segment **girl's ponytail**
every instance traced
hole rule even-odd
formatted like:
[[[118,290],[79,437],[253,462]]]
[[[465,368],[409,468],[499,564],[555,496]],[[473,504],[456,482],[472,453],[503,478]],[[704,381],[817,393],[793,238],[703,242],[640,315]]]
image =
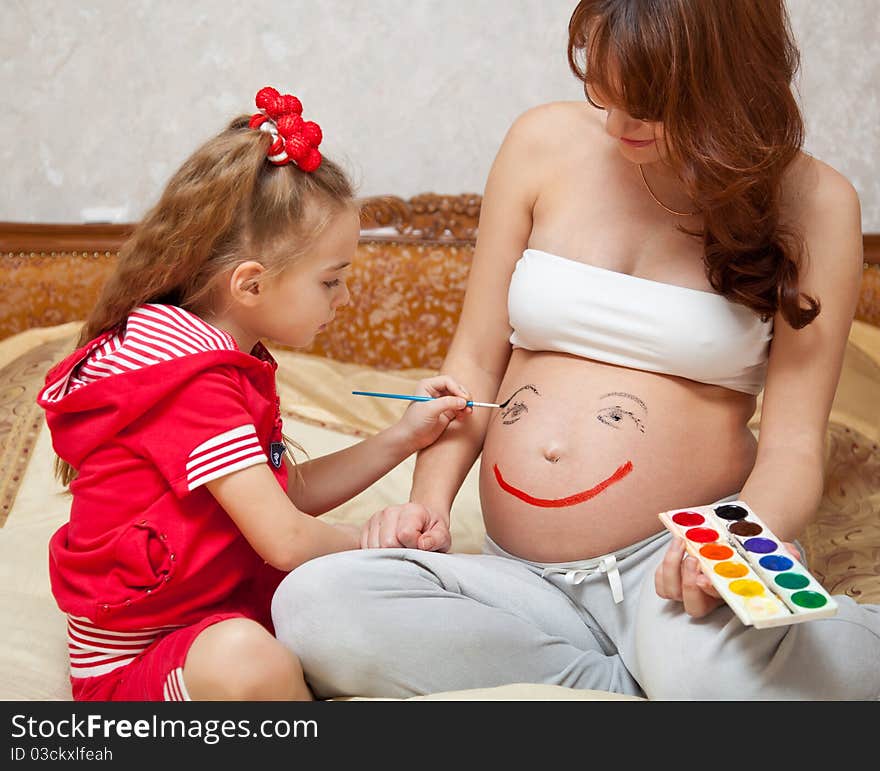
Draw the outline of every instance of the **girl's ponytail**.
[[[209,141],[193,154],[172,177],[157,204],[147,213],[121,248],[116,268],[104,285],[100,295],[80,334],[79,345],[121,324],[135,307],[150,302],[181,304],[196,290],[211,257],[235,248],[240,240],[243,212],[247,209],[261,168],[266,165],[266,151],[270,137],[247,128],[246,119],[236,119],[225,132]]]

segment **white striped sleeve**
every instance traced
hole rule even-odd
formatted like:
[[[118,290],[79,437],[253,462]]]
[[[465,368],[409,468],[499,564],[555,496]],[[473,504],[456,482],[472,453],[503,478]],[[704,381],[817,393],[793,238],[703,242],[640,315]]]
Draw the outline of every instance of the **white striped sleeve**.
[[[201,444],[191,452],[186,464],[187,487],[191,491],[210,481],[245,468],[267,462],[268,458],[262,448],[254,424],[246,424],[219,434]]]

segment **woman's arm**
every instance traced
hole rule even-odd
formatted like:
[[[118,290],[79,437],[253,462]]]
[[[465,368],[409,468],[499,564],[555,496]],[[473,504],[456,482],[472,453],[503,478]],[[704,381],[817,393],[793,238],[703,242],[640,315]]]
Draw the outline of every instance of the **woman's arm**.
[[[776,318],[762,406],[757,461],[740,495],[781,539],[792,540],[800,535],[817,510],[824,488],[824,445],[828,418],[839,379],[847,340],[857,303],[862,273],[863,254],[860,207],[857,192],[842,175],[819,161],[812,161],[816,180],[795,213],[807,252],[801,268],[801,291],[821,301],[821,311],[814,321],[802,329],[794,331],[780,316]]]
[[[335,552],[358,548],[358,538],[353,531],[322,522],[296,508],[279,485],[274,475],[265,464],[248,467],[211,481],[205,485],[235,523],[253,549],[268,563],[277,569],[288,571],[313,558]]]
[[[858,196],[848,181],[832,169],[817,162],[818,177],[812,193],[805,195],[793,222],[803,234],[807,255],[801,266],[801,291],[821,301],[821,311],[814,321],[801,330],[793,330],[780,315],[774,321],[774,332],[763,398],[757,459],[740,495],[780,538],[792,541],[800,535],[816,511],[824,489],[824,444],[829,413],[838,383],[847,339],[858,298],[862,269],[862,236]],[[703,617],[722,602],[707,576],[698,568],[695,559],[685,558],[684,542],[674,538],[654,576],[658,596],[683,602],[684,610],[693,617]]]
[[[510,355],[507,291],[515,265],[528,243],[532,225],[532,211],[540,187],[544,132],[547,120],[541,107],[523,114],[510,128],[492,165],[482,200],[477,239],[460,318],[441,371],[465,386],[475,401],[494,401]],[[491,410],[475,410],[468,420],[454,423],[435,444],[419,452],[416,462],[410,500],[423,506],[448,525],[452,504],[467,474],[480,452],[491,414]]]

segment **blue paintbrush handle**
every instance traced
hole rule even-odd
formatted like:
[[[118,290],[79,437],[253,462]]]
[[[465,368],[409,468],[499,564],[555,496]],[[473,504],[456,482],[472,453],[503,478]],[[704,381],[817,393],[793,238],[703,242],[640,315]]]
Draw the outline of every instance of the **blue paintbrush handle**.
[[[398,394],[374,392],[352,391],[352,394],[358,395],[396,399],[425,402],[423,401],[431,401],[434,397],[427,396]]]
[[[435,397],[416,395],[410,395],[376,392],[352,391],[352,395],[359,395],[395,399],[424,402],[433,400]],[[498,407],[501,405],[472,401],[468,401],[466,406],[471,407],[477,406],[484,407]]]

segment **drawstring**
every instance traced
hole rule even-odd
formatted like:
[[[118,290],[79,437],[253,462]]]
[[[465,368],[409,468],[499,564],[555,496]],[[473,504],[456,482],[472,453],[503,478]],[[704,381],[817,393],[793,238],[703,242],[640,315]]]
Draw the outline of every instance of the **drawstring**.
[[[618,605],[623,599],[623,587],[619,572],[615,555],[611,554],[602,558],[599,570],[606,574],[611,588],[614,601]]]
[[[578,585],[591,575],[598,571],[605,574],[608,579],[614,601],[618,604],[623,601],[623,588],[617,564],[616,556],[611,554],[601,558],[600,562],[595,567],[570,569],[558,567],[547,567],[542,570],[542,579],[552,574],[562,574],[565,582],[572,586]]]
[[[574,586],[579,585],[589,576],[599,572],[605,574],[609,583],[614,601],[617,605],[624,600],[623,586],[618,566],[618,558],[623,559],[639,551],[647,545],[665,536],[667,532],[661,531],[625,548],[604,556],[572,563],[541,563],[525,560],[510,554],[502,549],[486,534],[483,553],[507,558],[519,561],[536,569],[540,569],[542,579],[554,574],[560,574],[567,585]]]

